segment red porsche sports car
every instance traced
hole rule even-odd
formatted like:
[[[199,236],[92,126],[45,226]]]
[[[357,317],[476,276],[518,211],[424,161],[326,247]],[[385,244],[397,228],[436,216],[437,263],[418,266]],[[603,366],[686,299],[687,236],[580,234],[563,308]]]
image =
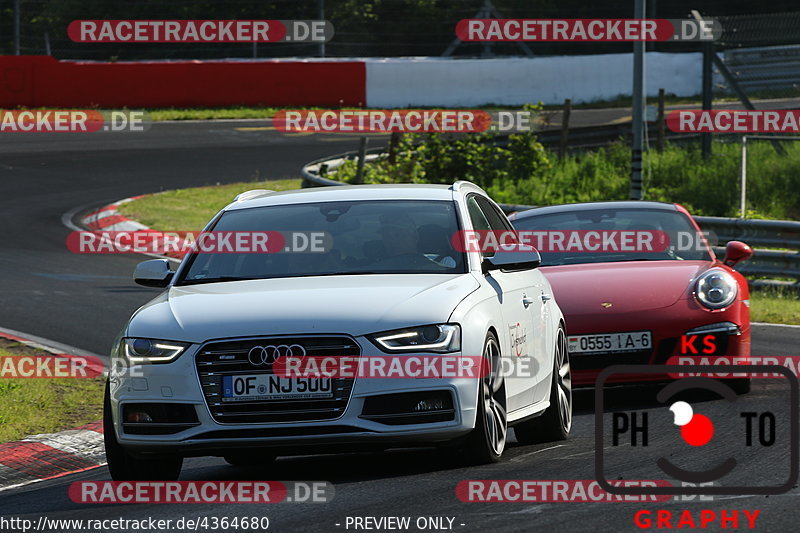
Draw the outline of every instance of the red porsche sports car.
[[[665,364],[670,356],[708,357],[718,355],[750,357],[749,291],[747,281],[731,267],[753,255],[750,247],[738,241],[728,242],[725,257],[721,262],[688,212],[681,205],[638,201],[634,202],[604,202],[550,206],[514,213],[510,218],[522,241],[538,247],[542,258],[541,268],[553,287],[554,295],[566,318],[574,386],[593,386],[601,369],[614,364]],[[666,376],[642,374],[612,376],[609,382],[625,383],[664,380]],[[725,380],[737,392],[748,392],[750,384],[748,379]]]

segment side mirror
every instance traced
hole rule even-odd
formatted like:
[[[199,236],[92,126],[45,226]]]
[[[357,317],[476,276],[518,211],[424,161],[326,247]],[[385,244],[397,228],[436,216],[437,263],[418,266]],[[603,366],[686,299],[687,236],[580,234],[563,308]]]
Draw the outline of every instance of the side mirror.
[[[518,271],[529,270],[539,266],[541,262],[541,257],[538,251],[533,247],[529,245],[516,243],[498,247],[493,256],[484,259],[484,270]]]
[[[169,261],[165,259],[155,259],[142,262],[137,265],[133,276],[135,283],[149,287],[158,287],[162,288],[167,286],[175,273],[169,267]]]
[[[723,261],[725,264],[731,267],[742,261],[749,259],[754,253],[751,247],[743,242],[739,241],[731,241],[727,243],[725,257]]]

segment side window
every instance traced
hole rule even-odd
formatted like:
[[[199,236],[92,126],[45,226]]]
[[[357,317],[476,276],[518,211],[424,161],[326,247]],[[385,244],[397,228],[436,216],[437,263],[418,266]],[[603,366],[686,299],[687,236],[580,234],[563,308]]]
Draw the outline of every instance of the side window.
[[[481,208],[476,201],[477,196],[473,195],[467,198],[467,205],[469,214],[473,229],[480,231],[487,231],[492,229],[492,228]]]
[[[513,228],[505,215],[495,206],[484,197],[480,196],[474,196],[478,204],[485,215],[490,225],[492,230],[499,231],[504,231],[513,230]]]
[[[484,213],[476,201],[477,197],[476,195],[472,195],[467,198],[467,206],[473,229],[482,232],[492,230],[491,226]],[[493,252],[489,250],[482,250],[482,257],[489,257],[493,255]]]

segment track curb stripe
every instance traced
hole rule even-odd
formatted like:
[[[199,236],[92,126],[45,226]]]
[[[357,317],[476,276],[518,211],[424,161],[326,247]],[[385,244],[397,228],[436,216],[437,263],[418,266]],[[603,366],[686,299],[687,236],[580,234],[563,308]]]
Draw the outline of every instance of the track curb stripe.
[[[128,232],[145,231],[152,230],[147,226],[142,224],[136,220],[130,219],[119,213],[119,206],[126,203],[149,195],[144,194],[126,198],[100,208],[91,211],[80,218],[80,224],[85,228],[91,231],[123,231]],[[158,257],[173,260],[181,260],[185,254],[176,252],[174,253],[170,252],[165,254],[153,254],[149,253],[145,254],[154,257]]]
[[[114,231],[130,231],[145,230],[149,228],[120,214],[118,209],[120,205],[131,201],[141,197],[141,195],[121,200],[92,211],[84,215],[81,219],[82,225],[91,230],[109,229],[112,225]]]
[[[55,433],[31,435],[19,441],[0,443],[0,491],[9,489],[32,483],[88,470],[105,464],[102,421],[96,421],[71,430],[67,430]],[[41,349],[60,357],[83,357],[78,355],[69,354],[57,349],[19,335],[0,331],[0,337]]]

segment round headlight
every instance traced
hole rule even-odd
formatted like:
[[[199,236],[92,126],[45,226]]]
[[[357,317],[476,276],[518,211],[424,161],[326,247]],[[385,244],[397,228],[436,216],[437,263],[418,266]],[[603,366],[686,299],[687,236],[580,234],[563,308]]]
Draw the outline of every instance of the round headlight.
[[[729,273],[719,269],[712,269],[702,274],[697,280],[695,287],[695,295],[699,302],[710,309],[718,309],[726,307],[733,303],[737,295],[738,286],[735,279]]]
[[[432,325],[434,326],[428,326],[421,328],[422,338],[425,342],[427,344],[433,343],[439,340],[442,340],[442,331],[440,326]]]
[[[153,343],[148,339],[133,339],[131,343],[131,350],[134,355],[139,356],[145,356],[150,355],[153,348]]]

